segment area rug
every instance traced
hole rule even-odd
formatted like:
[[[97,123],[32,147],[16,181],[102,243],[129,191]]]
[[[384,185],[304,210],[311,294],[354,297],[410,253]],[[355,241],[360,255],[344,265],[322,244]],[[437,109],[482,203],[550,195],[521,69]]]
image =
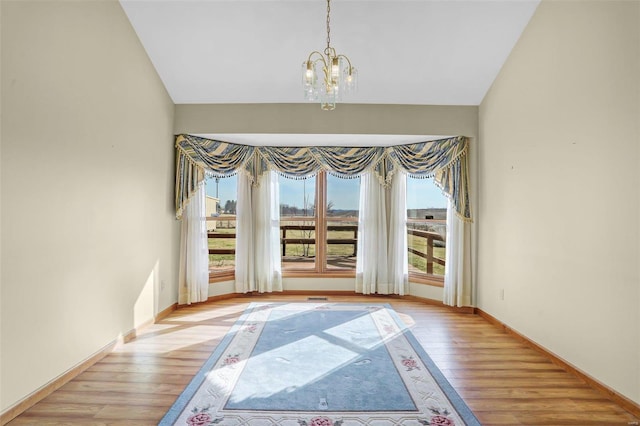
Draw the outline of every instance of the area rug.
[[[221,342],[205,364],[162,419],[160,425],[219,426],[336,426],[431,425],[444,426],[480,424],[389,304],[299,303],[253,303],[247,309]]]

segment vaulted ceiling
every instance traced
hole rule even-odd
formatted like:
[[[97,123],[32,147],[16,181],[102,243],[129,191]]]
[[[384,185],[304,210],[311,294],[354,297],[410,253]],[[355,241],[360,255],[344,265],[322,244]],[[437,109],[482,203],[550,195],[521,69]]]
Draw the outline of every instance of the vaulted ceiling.
[[[359,91],[342,102],[349,103],[440,105],[479,105],[538,5],[539,0],[392,0],[332,0],[331,5],[331,44],[340,53],[347,54],[359,72]],[[301,81],[301,65],[312,50],[323,50],[326,44],[326,1],[318,0],[120,0],[122,6],[169,93],[175,103],[304,103]]]

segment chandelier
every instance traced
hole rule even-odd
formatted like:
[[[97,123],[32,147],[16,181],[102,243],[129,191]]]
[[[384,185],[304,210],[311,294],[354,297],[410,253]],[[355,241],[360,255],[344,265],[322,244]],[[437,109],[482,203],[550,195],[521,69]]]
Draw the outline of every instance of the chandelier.
[[[305,99],[311,101],[320,101],[322,110],[335,110],[336,102],[342,100],[342,95],[354,92],[356,90],[357,76],[357,71],[352,65],[348,57],[341,54],[337,54],[335,49],[330,44],[330,0],[327,0],[327,16],[326,21],[327,43],[324,54],[318,51],[313,51],[303,63],[302,68]],[[319,80],[320,71],[322,72],[323,78]]]

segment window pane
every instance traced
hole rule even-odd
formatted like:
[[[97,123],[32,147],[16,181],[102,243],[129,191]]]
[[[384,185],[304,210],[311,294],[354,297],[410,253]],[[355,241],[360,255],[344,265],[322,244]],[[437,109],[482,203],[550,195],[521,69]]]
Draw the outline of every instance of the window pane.
[[[315,269],[316,249],[316,233],[315,229],[316,223],[315,212],[316,196],[316,177],[299,180],[290,179],[279,176],[280,202],[280,213],[282,269]]]
[[[360,183],[360,178],[344,179],[327,174],[327,205],[326,209],[327,225],[327,270],[355,269],[356,263],[357,233]]]
[[[225,178],[218,178],[208,177],[205,182],[206,190],[206,209],[209,253],[209,271],[211,275],[226,273],[235,269],[235,255],[236,241],[235,237],[236,223],[237,176]]]
[[[431,179],[417,179],[408,177],[407,182],[408,251],[409,271],[413,272],[444,276],[445,254],[447,198]]]

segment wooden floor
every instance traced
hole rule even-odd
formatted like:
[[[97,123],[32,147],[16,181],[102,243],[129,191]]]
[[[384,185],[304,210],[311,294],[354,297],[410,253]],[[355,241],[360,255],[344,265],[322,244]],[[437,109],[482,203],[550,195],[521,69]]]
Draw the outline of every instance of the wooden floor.
[[[477,315],[456,313],[446,308],[398,298],[330,296],[330,301],[391,303],[422,345],[483,425],[630,425],[639,420],[575,376],[563,370],[537,351],[528,347]],[[119,347],[101,361],[9,423],[13,425],[152,425],[157,423],[245,308],[252,301],[294,301],[307,300],[302,296],[266,296],[237,298],[179,309],[167,318],[143,331],[136,340]]]

